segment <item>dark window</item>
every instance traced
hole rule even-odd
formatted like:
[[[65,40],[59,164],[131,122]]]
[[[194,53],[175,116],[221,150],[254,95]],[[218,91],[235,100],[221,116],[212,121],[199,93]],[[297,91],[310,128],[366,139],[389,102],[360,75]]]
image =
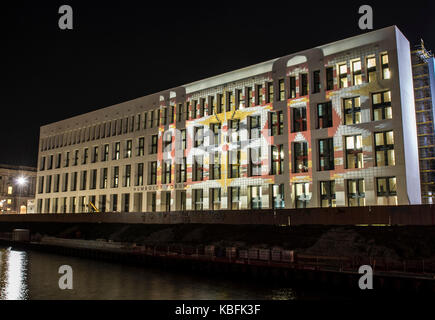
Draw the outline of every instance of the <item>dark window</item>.
[[[106,168],[102,168],[101,171],[101,177],[100,188],[103,189],[107,188],[108,174],[108,169]]]
[[[334,168],[334,153],[333,142],[333,138],[326,138],[328,139],[323,139],[319,140],[319,169],[320,171],[329,170],[333,170]]]
[[[219,210],[221,207],[221,188],[210,188],[209,192],[210,194],[210,206],[211,210]]]
[[[205,98],[201,98],[200,101],[199,112],[199,116],[202,117],[204,116],[205,112]]]
[[[163,162],[162,179],[162,183],[165,184],[170,184],[171,182],[171,174],[172,162],[171,160],[167,160]]]
[[[85,148],[83,152],[83,159],[82,164],[87,164],[88,156],[88,148]]]
[[[311,197],[310,198],[309,189],[309,183],[296,183],[294,184],[295,192],[295,207],[298,208],[306,208],[308,204]]]
[[[132,140],[127,140],[126,143],[125,158],[131,158],[132,156]]]
[[[108,161],[109,153],[109,144],[105,144],[104,147],[104,149],[102,161]]]
[[[233,108],[233,93],[231,91],[227,91],[229,92],[226,92],[226,111],[231,111]]]
[[[312,92],[315,93],[319,93],[321,88],[320,75],[320,70],[315,70],[317,71],[313,71],[313,87]]]
[[[261,209],[262,207],[262,201],[261,203],[262,193],[261,186],[249,186],[250,204],[250,209]]]
[[[201,127],[197,126],[199,127],[194,127],[194,147],[196,148],[202,146],[204,141],[204,127],[200,126]]]
[[[298,132],[305,131],[307,130],[307,126],[306,109],[305,107],[302,107],[298,108],[292,108],[293,112],[293,132]]]
[[[224,99],[223,94],[218,94],[217,97],[217,101],[218,99],[217,104],[217,114],[222,113],[224,104]]]
[[[150,152],[148,153],[152,154],[156,154],[157,153],[158,145],[158,135],[152,135],[151,138],[150,148]]]
[[[120,167],[116,166],[113,169],[113,175],[112,186],[113,188],[117,188],[119,185],[119,168]]]
[[[177,183],[186,182],[187,179],[186,178],[186,157],[183,157],[182,160],[182,162],[177,164]]]
[[[321,207],[335,207],[336,205],[335,185],[335,181],[331,180],[332,181],[321,181],[320,184],[320,193]]]
[[[377,185],[377,196],[380,197],[384,197],[397,196],[397,191],[396,178],[394,177],[381,177],[383,178],[378,178],[376,179]]]
[[[237,89],[236,92],[236,98],[237,100],[235,105],[235,109],[237,110],[241,108],[243,104],[243,98],[242,91],[241,89]]]
[[[251,116],[249,117],[250,135],[250,139],[255,139],[260,138],[261,134],[261,119],[260,115],[255,115],[257,116]]]
[[[144,137],[140,137],[138,140],[138,149],[137,156],[144,156]]]
[[[193,189],[193,196],[194,206],[194,210],[203,210],[203,189]]]
[[[157,161],[151,161],[153,162],[149,162],[149,168],[148,181],[148,185],[155,185],[157,182]]]
[[[142,186],[144,181],[143,179],[144,173],[144,164],[142,163],[138,163],[137,166],[137,176],[136,185],[138,186]]]
[[[113,160],[119,160],[120,158],[120,142],[116,142],[115,144],[114,151],[114,155]]]
[[[296,98],[296,78],[295,76],[291,76],[289,79],[289,98]]]
[[[131,165],[126,165],[125,168],[124,185],[124,187],[130,187],[131,185]]]
[[[240,187],[229,187],[229,205],[230,209],[235,210],[241,209],[240,208]]]
[[[293,172],[296,173],[308,172],[308,143],[306,142],[294,142],[293,145]]]
[[[203,156],[194,156],[193,159],[193,181],[202,181],[203,179]]]
[[[97,169],[93,169],[92,171],[91,169],[90,185],[90,189],[96,189],[97,185]]]
[[[212,180],[221,179],[221,174],[220,153],[218,152],[213,152],[215,153],[210,153],[210,179]]]
[[[246,103],[246,107],[252,107],[254,105],[253,102],[252,91],[252,87],[246,87],[245,97]]]
[[[301,74],[300,77],[300,96],[303,96],[308,95],[308,75],[306,74]]]
[[[261,105],[262,103],[262,85],[256,85],[256,102],[255,100],[256,105]]]
[[[330,101],[323,103],[317,105],[318,117],[317,128],[325,128],[332,127],[333,123],[332,122],[332,103],[333,102]]]
[[[277,111],[275,112],[270,112],[269,115],[269,121],[271,136],[274,136],[281,135],[283,131],[283,125],[284,127],[283,120],[283,112],[281,111]]]
[[[326,90],[333,90],[334,88],[333,68],[334,67],[329,67],[327,68],[326,69]]]
[[[221,124],[219,123],[211,123],[210,126],[211,131],[213,135],[212,139],[210,139],[210,144],[219,145],[220,139]]]

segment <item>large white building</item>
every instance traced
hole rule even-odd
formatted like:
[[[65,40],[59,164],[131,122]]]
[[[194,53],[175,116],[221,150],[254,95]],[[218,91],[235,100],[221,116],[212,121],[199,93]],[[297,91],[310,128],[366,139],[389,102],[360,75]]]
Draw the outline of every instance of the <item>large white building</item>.
[[[41,127],[38,166],[37,211],[44,213],[75,213],[88,211],[90,202],[101,211],[122,211],[127,212],[156,211],[318,207],[327,206],[353,206],[421,203],[416,125],[411,59],[409,41],[393,26],[285,56],[245,68],[163,91]]]

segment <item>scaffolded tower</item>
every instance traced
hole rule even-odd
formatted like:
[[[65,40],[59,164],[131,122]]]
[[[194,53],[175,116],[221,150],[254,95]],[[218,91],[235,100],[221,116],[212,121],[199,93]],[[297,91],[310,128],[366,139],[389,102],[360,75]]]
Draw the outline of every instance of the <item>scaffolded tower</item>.
[[[434,203],[435,197],[435,136],[434,132],[435,104],[435,71],[433,54],[425,48],[423,40],[421,42],[412,53],[413,76],[415,97],[415,104],[417,127],[421,184],[422,203]]]

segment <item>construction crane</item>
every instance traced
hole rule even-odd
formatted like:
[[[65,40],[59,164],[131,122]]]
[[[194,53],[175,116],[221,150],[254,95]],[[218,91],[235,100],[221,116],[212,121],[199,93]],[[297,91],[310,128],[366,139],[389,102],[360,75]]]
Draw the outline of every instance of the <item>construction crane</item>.
[[[88,207],[91,213],[92,212],[100,212],[96,206],[90,201],[89,202]]]

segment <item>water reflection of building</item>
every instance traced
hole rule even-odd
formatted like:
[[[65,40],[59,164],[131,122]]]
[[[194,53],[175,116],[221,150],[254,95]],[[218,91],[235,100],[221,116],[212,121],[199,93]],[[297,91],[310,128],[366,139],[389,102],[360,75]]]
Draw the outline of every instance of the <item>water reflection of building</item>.
[[[0,300],[22,300],[28,298],[27,271],[27,263],[28,265],[27,253],[23,251],[18,251],[7,249],[0,249]]]
[[[1,165],[0,163],[0,213],[27,213],[27,201],[33,199],[35,195],[36,177],[36,168],[32,167],[23,166]]]

